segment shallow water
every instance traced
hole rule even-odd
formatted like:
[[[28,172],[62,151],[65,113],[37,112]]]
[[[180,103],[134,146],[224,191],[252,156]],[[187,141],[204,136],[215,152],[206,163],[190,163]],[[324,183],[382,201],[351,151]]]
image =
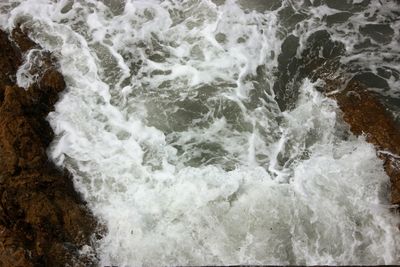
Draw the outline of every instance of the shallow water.
[[[101,265],[136,266],[258,264],[393,264],[400,262],[398,222],[400,217],[389,212],[388,190],[389,180],[372,146],[362,138],[351,135],[341,119],[335,103],[315,90],[319,84],[290,72],[282,80],[282,64],[295,57],[300,58],[310,35],[322,30],[328,33],[333,41],[341,41],[343,50],[337,56],[351,79],[358,75],[385,98],[394,115],[398,113],[400,8],[395,1],[322,1],[210,1],[202,0],[180,1],[129,1],[115,0],[91,1],[7,0],[0,4],[0,26],[11,30],[19,22],[28,30],[32,39],[57,56],[67,83],[67,90],[48,118],[57,136],[49,151],[50,158],[73,173],[75,186],[83,195],[92,211],[108,227],[108,232],[96,245]],[[23,87],[33,79],[21,67],[18,81]],[[291,34],[295,39],[286,42],[291,48],[282,52],[281,46]],[[35,55],[27,56],[26,66],[35,59]],[[91,250],[83,247],[82,254]]]

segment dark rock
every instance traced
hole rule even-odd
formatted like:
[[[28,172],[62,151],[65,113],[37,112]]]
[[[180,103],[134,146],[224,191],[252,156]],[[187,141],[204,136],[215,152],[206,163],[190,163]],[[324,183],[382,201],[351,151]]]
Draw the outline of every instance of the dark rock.
[[[21,29],[18,25],[12,32],[12,38],[19,48],[21,52],[21,53],[25,53],[30,50],[36,47],[36,48],[40,47],[34,43]]]
[[[20,64],[21,64],[22,56],[17,47],[9,41],[7,33],[0,31],[0,59],[1,57],[0,64],[0,96],[1,94],[0,100],[2,101],[4,97],[4,85],[10,85],[14,84],[15,80],[15,74]]]
[[[42,49],[29,39],[20,29],[16,28],[12,33],[12,38],[0,30],[0,90],[1,94],[0,111],[0,266],[91,266],[97,264],[93,260],[79,254],[79,250],[85,245],[91,245],[91,236],[98,227],[97,223],[90,211],[85,207],[84,202],[74,189],[71,177],[67,171],[57,169],[47,158],[46,149],[53,137],[52,129],[45,118],[58,100],[58,94],[65,89],[64,79],[57,69],[57,64],[49,52],[43,52],[40,67],[31,71],[41,74],[39,79],[27,88],[20,88],[15,84],[17,68],[21,65],[24,54],[33,48]]]

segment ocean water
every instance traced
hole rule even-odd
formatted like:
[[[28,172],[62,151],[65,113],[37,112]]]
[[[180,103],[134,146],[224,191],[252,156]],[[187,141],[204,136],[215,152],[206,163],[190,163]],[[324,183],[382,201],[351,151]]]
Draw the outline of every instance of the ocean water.
[[[390,212],[389,181],[372,145],[350,133],[335,102],[317,91],[322,82],[302,77],[294,82],[295,69],[283,86],[277,87],[283,62],[300,57],[307,46],[307,39],[319,30],[328,33],[332,41],[341,42],[343,51],[335,57],[343,64],[349,79],[359,77],[379,94],[396,117],[399,113],[400,39],[400,5],[395,1],[336,1],[186,0],[124,0],[59,0],[5,0],[0,3],[0,27],[8,31],[20,23],[33,40],[56,56],[68,87],[48,119],[56,135],[48,153],[52,160],[72,173],[76,189],[81,193],[92,211],[107,228],[107,232],[92,248],[84,247],[81,253],[98,253],[99,265],[136,266],[162,266],[252,264],[311,264],[329,265],[352,264],[398,264],[400,260],[399,216]],[[17,75],[17,81],[23,88],[37,78],[29,74],[29,66],[40,59],[41,51],[32,51],[26,58]],[[296,40],[285,43],[296,48],[286,55],[281,46],[290,35]],[[295,92],[294,97],[284,97],[284,108],[278,99],[287,92]]]

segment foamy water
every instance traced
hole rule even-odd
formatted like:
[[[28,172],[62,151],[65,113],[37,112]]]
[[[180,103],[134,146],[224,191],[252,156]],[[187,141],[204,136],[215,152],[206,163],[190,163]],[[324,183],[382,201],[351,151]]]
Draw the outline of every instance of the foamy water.
[[[282,42],[290,32],[300,38],[299,56],[307,37],[317,30],[324,29],[345,44],[347,56],[341,59],[342,63],[355,62],[354,66],[361,69],[373,62],[373,72],[385,67],[394,71],[387,79],[390,87],[382,94],[397,98],[399,81],[394,75],[399,69],[399,19],[389,23],[396,31],[379,49],[393,58],[390,62],[376,59],[378,52],[366,49],[359,51],[353,45],[365,41],[357,29],[368,22],[368,11],[379,22],[387,20],[398,6],[391,2],[384,8],[373,1],[361,11],[354,13],[347,22],[330,28],[323,17],[339,11],[328,5],[313,7],[292,1],[272,1],[272,6],[261,1],[116,1],[59,1],[39,0],[9,1],[0,4],[2,29],[12,29],[17,22],[30,31],[30,37],[57,57],[67,84],[67,90],[48,118],[57,136],[48,152],[52,160],[72,172],[77,190],[82,193],[92,211],[108,228],[107,234],[95,244],[101,265],[136,266],[259,264],[394,264],[400,263],[398,216],[389,212],[388,188],[389,180],[372,146],[361,137],[352,136],[342,121],[336,104],[315,90],[316,84],[305,79],[297,89],[299,93],[293,109],[282,111],[276,102],[273,87]],[[39,54],[31,53],[18,73],[18,82],[22,87],[32,81],[27,69]],[[307,16],[296,25],[288,25],[281,12],[289,7]]]

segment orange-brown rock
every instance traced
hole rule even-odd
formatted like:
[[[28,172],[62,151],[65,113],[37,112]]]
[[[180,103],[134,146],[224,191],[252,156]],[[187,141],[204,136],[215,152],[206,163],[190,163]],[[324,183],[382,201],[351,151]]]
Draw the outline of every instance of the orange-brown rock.
[[[365,134],[367,141],[373,144],[376,148],[378,156],[384,161],[384,167],[386,172],[390,178],[391,182],[391,203],[400,205],[400,129],[391,115],[380,101],[377,95],[367,90],[366,86],[358,81],[350,80],[344,89],[337,92],[331,95],[337,102],[343,114],[344,121],[348,123],[352,132],[357,135]],[[334,81],[327,80],[328,87]]]
[[[342,112],[344,121],[349,125],[352,133],[356,135],[365,135],[367,141],[375,146],[378,155],[383,161],[385,170],[391,181],[391,194],[390,199],[393,204],[400,204],[400,127],[396,123],[392,115],[381,102],[379,95],[369,90],[364,84],[357,80],[353,79],[347,82],[343,75],[335,73],[339,66],[337,60],[327,60],[312,72],[312,79],[320,78],[326,82],[323,91],[329,96],[335,99]]]
[[[345,78],[335,72],[338,67],[338,62],[334,60],[331,61],[327,60],[312,73],[314,79],[318,78],[326,81],[323,90],[326,94],[336,100],[342,112],[344,121],[349,125],[352,133],[356,135],[365,135],[367,141],[373,144],[377,150],[377,154],[383,161],[385,170],[391,181],[391,194],[390,199],[393,204],[400,204],[400,127],[395,121],[392,115],[381,102],[379,96],[368,89],[364,84],[357,80],[353,79],[347,82]]]
[[[31,70],[40,74],[39,79],[27,88],[21,88],[16,85],[16,73],[24,58],[24,54],[33,48],[41,49],[26,36],[20,29],[16,28],[10,36],[0,30],[0,266],[90,266],[95,264],[95,258],[81,255],[79,251],[85,245],[91,245],[91,238],[97,226],[95,219],[85,206],[83,201],[74,189],[71,177],[67,171],[57,169],[47,158],[46,149],[53,137],[52,129],[45,118],[52,109],[58,99],[58,95],[66,87],[62,76],[57,70],[56,62],[49,52],[43,52],[42,69]]]
[[[326,95],[335,98],[342,112],[344,121],[350,126],[350,130],[356,135],[365,135],[367,141],[375,146],[378,156],[383,160],[384,168],[391,181],[391,203],[400,205],[400,126],[396,124],[392,115],[380,101],[381,97],[369,90],[362,82],[351,77],[345,70],[348,66],[342,66],[339,59],[345,55],[344,45],[338,41],[333,41],[327,31],[322,30],[314,33],[309,37],[300,58],[294,57],[298,47],[298,38],[294,37],[287,38],[282,46],[282,51],[285,56],[281,55],[278,59],[281,76],[278,77],[280,81],[275,88],[278,102],[282,108],[286,108],[297,93],[293,88],[298,88],[299,83],[307,76],[314,81],[320,79],[326,83],[321,89]]]

